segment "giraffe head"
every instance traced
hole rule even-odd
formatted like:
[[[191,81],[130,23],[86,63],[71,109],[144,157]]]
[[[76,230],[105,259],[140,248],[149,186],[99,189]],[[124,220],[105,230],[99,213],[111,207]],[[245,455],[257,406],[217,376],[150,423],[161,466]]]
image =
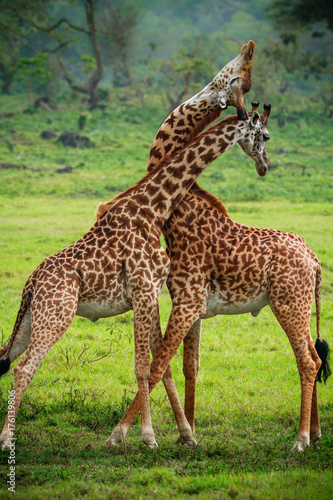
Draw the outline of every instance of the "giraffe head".
[[[266,149],[266,143],[270,138],[267,128],[267,123],[271,108],[271,105],[264,104],[264,111],[260,116],[258,112],[259,101],[252,101],[252,112],[248,114],[248,119],[244,126],[244,134],[238,143],[246,154],[252,158],[255,162],[257,173],[262,177],[266,175],[268,168]]]
[[[244,120],[248,118],[244,103],[243,95],[251,89],[252,79],[251,80],[252,65],[252,61],[254,53],[255,44],[251,39],[249,42],[241,47],[241,51],[239,55],[225,66],[216,76],[212,82],[216,90],[218,102],[222,109],[232,106],[236,106],[238,118]]]

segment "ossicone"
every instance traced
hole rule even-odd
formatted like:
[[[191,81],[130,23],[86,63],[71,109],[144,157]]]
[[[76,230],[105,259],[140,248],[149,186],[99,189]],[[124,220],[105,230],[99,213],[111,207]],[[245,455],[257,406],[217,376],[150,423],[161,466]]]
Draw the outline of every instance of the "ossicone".
[[[260,105],[259,101],[251,101],[252,108],[252,112],[254,111],[258,111],[259,103]]]
[[[271,105],[265,103],[264,106],[264,110],[262,114],[263,117],[266,122],[267,122],[269,116],[271,111]]]

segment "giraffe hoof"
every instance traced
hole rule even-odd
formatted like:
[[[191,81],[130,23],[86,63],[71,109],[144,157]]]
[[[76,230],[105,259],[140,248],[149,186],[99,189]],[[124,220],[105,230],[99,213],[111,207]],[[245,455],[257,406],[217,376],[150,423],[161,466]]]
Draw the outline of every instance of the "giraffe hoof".
[[[1,449],[3,450],[10,449],[10,447],[12,443],[11,439],[8,432],[3,432],[0,436],[0,441]]]
[[[320,439],[322,434],[321,433],[320,429],[315,429],[317,430],[310,430],[310,440],[312,443],[316,443]]]
[[[113,431],[111,435],[107,441],[104,444],[105,447],[110,447],[117,444],[125,442],[124,441],[124,440],[126,433],[121,427],[122,426],[117,426]]]
[[[304,451],[309,445],[309,440],[308,436],[303,436],[305,437],[298,438],[292,450],[295,453],[300,453]]]
[[[157,443],[155,439],[154,433],[148,432],[143,432],[142,435],[142,440],[143,442],[148,448],[153,449],[157,449],[158,447]]]
[[[197,441],[194,439],[193,435],[180,435],[177,441],[178,444],[186,445],[190,447],[195,446],[197,445]]]

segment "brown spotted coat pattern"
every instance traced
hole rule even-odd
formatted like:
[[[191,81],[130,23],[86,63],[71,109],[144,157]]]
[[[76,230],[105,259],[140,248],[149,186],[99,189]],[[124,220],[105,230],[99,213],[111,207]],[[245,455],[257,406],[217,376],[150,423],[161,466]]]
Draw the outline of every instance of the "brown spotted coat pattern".
[[[261,130],[259,115],[255,114],[245,122],[232,117],[221,122],[194,140],[190,146],[182,151],[171,161],[166,160],[135,185],[108,202],[97,207],[98,220],[88,233],[71,246],[44,260],[29,278],[24,288],[21,305],[11,338],[0,351],[0,359],[9,358],[11,363],[26,350],[25,354],[14,369],[15,411],[18,410],[23,394],[48,351],[67,330],[76,314],[95,321],[99,318],[117,315],[134,308],[135,370],[138,384],[143,442],[152,448],[157,446],[152,428],[149,405],[149,394],[150,358],[149,354],[150,332],[158,298],[170,270],[170,261],[160,242],[161,229],[201,172],[215,159],[237,142],[251,153],[251,144],[254,145]],[[192,431],[183,415],[179,423],[181,435],[188,442],[193,442]],[[8,447],[11,441],[7,418],[0,439],[3,447]],[[259,170],[267,168],[263,159],[258,158],[256,148],[252,155]],[[232,125],[236,129],[231,141],[224,141],[225,129]]]
[[[317,313],[317,334],[319,338],[320,292],[321,270],[319,261],[315,254],[300,237],[292,233],[263,229],[250,228],[235,222],[229,217],[223,204],[195,183],[174,212],[163,229],[171,265],[167,284],[171,295],[173,306],[163,345],[159,321],[155,318],[152,333],[152,352],[157,353],[151,366],[150,391],[156,385],[167,362],[175,352],[175,347],[184,341],[183,371],[185,376],[185,414],[194,433],[195,386],[199,369],[199,351],[201,327],[201,319],[220,314],[238,314],[250,312],[255,317],[265,305],[269,305],[288,337],[295,355],[301,381],[301,410],[298,436],[293,450],[299,452],[321,437],[317,400],[316,375],[321,364],[310,333],[310,318],[313,298],[315,294]],[[185,147],[194,135],[193,130],[202,130],[201,123],[206,124],[215,119],[214,110],[201,118],[200,98],[197,102],[197,109],[189,109],[193,126],[186,139],[186,134],[177,135],[178,125],[176,119],[168,138],[175,146],[168,149],[169,155],[181,145]],[[128,429],[139,407],[135,399],[130,408],[113,433],[119,432],[119,428]],[[170,400],[176,401],[176,390],[173,384],[171,369],[168,364],[163,378]],[[257,138],[257,150],[270,138],[267,129],[263,126],[262,136]],[[159,131],[153,144],[151,155],[155,158],[160,135]],[[267,123],[270,107],[265,107],[266,115],[260,119]],[[185,109],[180,107],[172,113],[177,116]],[[169,125],[169,119],[161,126],[162,131]],[[229,138],[233,131],[231,126],[226,132]],[[259,103],[254,102],[253,111],[257,111]],[[174,410],[177,419],[177,406]]]

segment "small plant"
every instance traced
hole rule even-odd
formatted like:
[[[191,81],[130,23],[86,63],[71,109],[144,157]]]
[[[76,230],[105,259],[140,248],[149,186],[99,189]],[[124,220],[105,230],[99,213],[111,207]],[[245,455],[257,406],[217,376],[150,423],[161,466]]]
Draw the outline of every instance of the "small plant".
[[[40,53],[34,57],[28,58],[29,57],[24,57],[19,60],[17,66],[18,71],[17,76],[17,81],[22,82],[27,89],[28,93],[29,107],[32,107],[32,91],[38,91],[45,90],[45,87],[52,74],[47,68],[47,61],[48,55],[45,53]]]
[[[102,111],[103,115],[105,113],[108,106],[107,102],[103,101],[102,101],[98,103],[98,108]]]
[[[79,130],[83,130],[86,124],[87,120],[90,116],[88,112],[86,111],[82,111],[79,116],[78,123]]]

